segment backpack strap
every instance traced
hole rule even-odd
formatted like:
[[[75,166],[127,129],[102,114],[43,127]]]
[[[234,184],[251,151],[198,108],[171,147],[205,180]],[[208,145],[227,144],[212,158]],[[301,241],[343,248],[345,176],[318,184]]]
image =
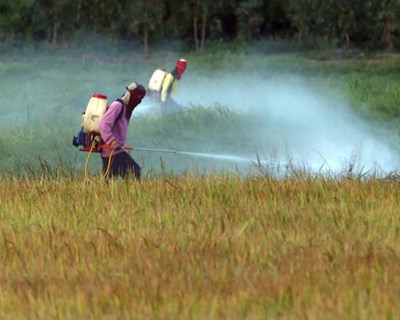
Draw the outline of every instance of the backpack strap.
[[[122,99],[119,99],[119,97],[116,101],[120,102],[122,106],[121,110],[117,118],[115,119],[118,120],[119,120],[122,116],[125,106],[125,104]]]
[[[167,89],[167,99],[171,99],[171,95],[172,89],[174,85],[174,84],[176,81],[176,69],[175,69],[169,74],[171,74],[173,79],[170,84],[168,88]]]

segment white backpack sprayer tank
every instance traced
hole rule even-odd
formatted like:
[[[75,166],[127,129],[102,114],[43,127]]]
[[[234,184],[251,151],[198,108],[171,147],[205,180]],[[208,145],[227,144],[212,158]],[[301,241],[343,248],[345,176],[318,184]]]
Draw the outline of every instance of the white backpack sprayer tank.
[[[81,127],[82,127],[77,136],[74,136],[73,139],[72,144],[77,147],[80,145],[83,147],[79,151],[101,152],[101,146],[103,142],[101,138],[100,133],[99,123],[101,118],[107,110],[108,106],[107,96],[102,94],[94,93],[91,97],[87,105],[85,112],[82,112],[82,122]]]
[[[99,133],[99,121],[102,115],[106,112],[108,104],[107,100],[107,96],[100,94],[93,94],[89,101],[85,112],[83,116],[83,129],[88,132],[94,132]]]
[[[167,73],[165,69],[161,68],[157,68],[153,73],[149,81],[148,88],[148,95],[151,99],[156,100],[158,100],[160,96],[162,88],[162,84],[165,77]]]

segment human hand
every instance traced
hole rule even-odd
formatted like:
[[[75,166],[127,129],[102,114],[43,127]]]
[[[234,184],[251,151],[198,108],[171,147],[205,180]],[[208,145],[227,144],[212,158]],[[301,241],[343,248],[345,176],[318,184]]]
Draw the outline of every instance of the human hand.
[[[113,152],[121,150],[123,146],[116,141],[117,140],[113,140],[110,145],[110,146],[113,151]]]

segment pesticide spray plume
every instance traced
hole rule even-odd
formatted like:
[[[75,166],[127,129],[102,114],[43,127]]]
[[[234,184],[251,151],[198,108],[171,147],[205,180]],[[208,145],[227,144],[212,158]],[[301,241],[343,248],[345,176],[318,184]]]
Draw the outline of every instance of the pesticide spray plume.
[[[176,154],[185,155],[193,157],[197,157],[206,158],[212,160],[219,160],[219,162],[228,162],[236,164],[244,164],[248,169],[250,165],[254,169],[261,170],[270,174],[275,174],[278,176],[280,172],[284,172],[288,170],[305,170],[310,169],[306,163],[302,162],[296,162],[292,159],[289,158],[285,159],[278,159],[271,157],[268,161],[261,159],[258,155],[255,157],[246,157],[242,156],[234,155],[211,153],[184,151],[172,149],[153,148],[143,147],[132,147],[133,150],[149,152],[153,152],[168,153]],[[324,165],[319,168],[319,172],[324,167]],[[328,168],[329,172],[332,168]],[[223,169],[225,167],[222,165]]]
[[[179,151],[171,149],[161,149],[157,148],[139,147],[133,147],[134,150],[145,151],[155,152],[168,153],[180,153]]]
[[[360,171],[382,171],[388,173],[396,171],[399,167],[399,151],[394,147],[396,143],[390,139],[385,128],[380,127],[375,123],[363,121],[356,113],[345,96],[328,83],[324,86],[323,79],[308,79],[298,74],[294,75],[289,73],[276,75],[270,78],[263,78],[259,75],[237,72],[238,76],[219,74],[213,77],[187,77],[184,91],[181,91],[181,99],[188,104],[198,104],[205,106],[225,105],[234,111],[245,115],[250,114],[259,119],[259,126],[245,129],[251,131],[253,139],[247,143],[255,150],[254,154],[270,154],[260,162],[269,163],[287,164],[309,169],[313,171],[334,173],[343,171],[350,167]],[[240,155],[224,156],[214,155],[214,159],[241,161],[248,158]],[[274,158],[270,157],[271,149]]]
[[[166,153],[174,153],[187,155],[200,157],[216,159],[224,160],[229,161],[246,162],[250,162],[255,160],[251,160],[253,159],[238,156],[230,155],[218,154],[204,153],[196,152],[182,151],[170,149],[144,148],[146,147],[133,147],[133,149],[137,150],[146,151],[150,151]]]

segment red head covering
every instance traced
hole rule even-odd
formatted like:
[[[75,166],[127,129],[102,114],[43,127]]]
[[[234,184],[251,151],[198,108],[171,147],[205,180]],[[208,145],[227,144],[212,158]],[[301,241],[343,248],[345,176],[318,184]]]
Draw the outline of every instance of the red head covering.
[[[184,59],[179,59],[177,62],[176,66],[177,74],[177,79],[180,80],[182,76],[186,69],[187,65],[187,61]]]
[[[139,84],[140,83],[133,82],[133,83],[126,87],[127,91],[122,98],[124,101],[126,105],[126,112],[125,114],[127,119],[130,119],[132,113],[136,106],[140,104],[146,93],[146,91],[143,85]]]

